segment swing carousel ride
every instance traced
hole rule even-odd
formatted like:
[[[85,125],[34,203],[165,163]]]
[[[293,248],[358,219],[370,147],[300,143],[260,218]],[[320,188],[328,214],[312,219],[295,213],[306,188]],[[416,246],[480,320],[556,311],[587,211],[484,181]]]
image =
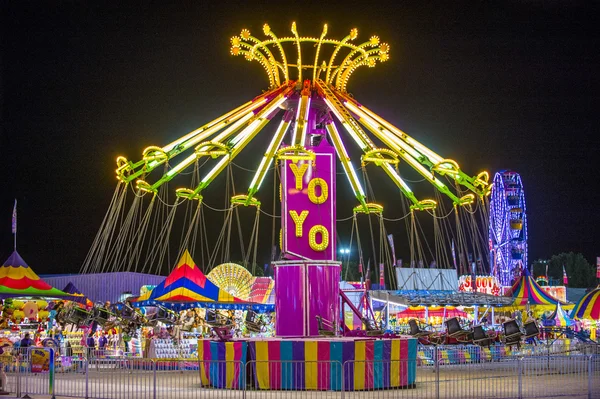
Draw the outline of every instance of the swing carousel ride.
[[[260,219],[267,218],[272,222],[270,263],[275,272],[276,334],[300,336],[318,335],[315,316],[334,323],[339,319],[339,283],[342,263],[336,260],[337,224],[352,220],[351,248],[355,244],[357,251],[344,251],[347,265],[352,252],[362,281],[368,281],[378,265],[380,283],[394,288],[395,253],[384,224],[404,223],[410,250],[410,265],[416,267],[431,264],[438,268],[456,268],[460,274],[469,274],[473,264],[479,274],[490,274],[488,239],[488,197],[492,189],[487,171],[474,175],[464,172],[455,160],[445,158],[413,138],[355,99],[347,89],[351,76],[362,67],[372,68],[389,60],[390,46],[375,35],[359,45],[357,28],[340,40],[327,38],[327,24],[318,37],[300,36],[293,22],[290,36],[279,37],[266,23],[263,27],[264,41],[244,29],[231,39],[231,54],[259,64],[265,71],[269,86],[263,93],[166,145],[145,147],[138,162],[119,155],[116,170],[117,184],[110,206],[80,272],[136,271],[160,274],[176,254],[178,260],[187,249],[210,280],[236,298],[249,299],[257,263],[257,252],[265,246],[259,239]],[[375,202],[375,192],[382,187],[371,184],[368,174],[380,169],[399,190],[393,211],[402,210],[403,216],[393,219],[386,218],[383,206]],[[336,177],[343,174],[356,200],[351,216],[337,219]],[[358,219],[368,220],[371,247],[367,249],[375,267],[363,267],[363,252]],[[212,190],[219,178],[225,180],[226,207],[215,206],[216,191]],[[205,212],[222,212],[224,221],[222,227],[206,221]],[[245,149],[250,158],[262,146],[253,166],[241,166],[238,162]],[[253,173],[244,193],[238,192],[241,170]],[[241,262],[231,263],[231,243],[239,239]],[[433,245],[420,221],[427,218],[433,226]],[[172,247],[175,225],[182,229],[178,247]],[[241,222],[253,208],[254,222],[249,229]],[[267,180],[272,181],[273,192],[263,193]],[[271,212],[264,211],[264,203],[273,198]],[[379,235],[373,233],[373,223],[379,223]],[[244,238],[245,230],[251,230],[249,241]],[[276,228],[276,220],[281,219],[281,230]],[[238,235],[231,235],[237,223]],[[183,186],[172,190],[174,182]],[[388,189],[381,195],[392,196]],[[429,197],[421,193],[434,191]]]

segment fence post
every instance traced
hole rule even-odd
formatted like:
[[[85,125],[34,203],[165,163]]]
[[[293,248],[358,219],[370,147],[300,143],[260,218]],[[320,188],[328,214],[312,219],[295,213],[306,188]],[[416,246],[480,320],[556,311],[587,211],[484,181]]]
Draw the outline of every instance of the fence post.
[[[521,399],[522,397],[522,383],[523,363],[523,357],[519,357],[521,358],[518,358],[518,398]]]
[[[346,368],[347,363],[348,365],[349,360],[346,360],[346,361],[342,363],[341,382],[341,396],[343,399],[345,392],[346,389],[345,384],[345,376],[344,378],[347,369]]]
[[[16,395],[19,399],[21,396],[21,375],[20,368],[18,362],[19,362],[17,359],[17,364],[16,371],[17,375],[16,388]]]
[[[89,397],[89,363],[87,359],[85,359],[85,398],[88,399]]]
[[[439,356],[438,345],[434,346],[434,363],[435,377],[436,395],[436,399],[440,399],[440,373],[439,360]]]
[[[157,397],[157,367],[156,360],[155,362],[152,358],[151,363],[152,361],[153,373],[153,399],[156,399]]]
[[[592,385],[593,365],[593,355],[589,355],[588,366],[588,399],[592,399]]]

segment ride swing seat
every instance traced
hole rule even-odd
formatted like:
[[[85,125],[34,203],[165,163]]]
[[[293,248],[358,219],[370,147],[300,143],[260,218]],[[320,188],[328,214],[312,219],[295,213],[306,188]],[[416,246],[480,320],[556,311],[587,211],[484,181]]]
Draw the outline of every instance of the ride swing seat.
[[[455,339],[459,342],[464,343],[472,341],[473,332],[470,330],[463,329],[458,318],[454,317],[446,320],[444,323],[446,326],[446,341],[448,337]]]
[[[336,334],[336,330],[337,326],[336,323],[322,318],[322,317],[318,315],[314,316],[316,317],[318,323],[318,327],[319,335],[324,336],[335,336]]]
[[[98,325],[103,326],[107,324],[111,318],[115,317],[115,315],[107,309],[102,307],[97,307],[92,310],[91,317],[92,321],[95,321]]]
[[[474,344],[484,347],[490,347],[492,343],[496,337],[495,333],[490,334],[489,332],[485,331],[482,325],[477,325],[473,327],[473,338],[472,340]]]
[[[156,313],[150,317],[148,319],[149,324],[155,326],[159,322],[165,324],[172,325],[177,322],[177,316],[176,314],[161,306],[159,306]]]
[[[435,333],[432,331],[426,330],[421,328],[417,320],[415,319],[411,319],[408,321],[409,327],[410,328],[409,335],[418,338],[428,337]]]
[[[260,333],[262,330],[263,324],[260,320],[259,315],[255,312],[251,310],[248,310],[246,316],[245,321],[246,327],[249,332]]]
[[[536,338],[540,333],[540,331],[535,321],[530,321],[525,323],[523,327],[525,332],[523,339],[525,340],[533,338]]]
[[[87,321],[91,319],[92,314],[84,309],[79,307],[75,306],[67,310],[64,316],[64,321],[68,324],[72,324],[78,326],[85,325]]]
[[[515,345],[520,346],[521,340],[524,335],[520,328],[520,327],[516,320],[512,319],[503,323],[504,337],[504,341],[505,345],[510,346]]]
[[[375,321],[370,319],[366,317],[363,317],[362,321],[365,325],[366,329],[366,335],[369,336],[380,336],[384,335],[384,331],[378,327]]]

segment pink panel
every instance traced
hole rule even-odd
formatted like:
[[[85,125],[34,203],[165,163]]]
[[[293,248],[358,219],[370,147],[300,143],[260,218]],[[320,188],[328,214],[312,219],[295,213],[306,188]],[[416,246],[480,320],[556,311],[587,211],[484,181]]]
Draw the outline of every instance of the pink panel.
[[[314,336],[318,335],[318,323],[315,316],[319,315],[323,318],[331,322],[337,322],[339,319],[339,296],[340,264],[334,264],[320,265],[318,264],[308,264],[307,298],[308,300],[308,325],[309,327],[308,336]]]
[[[276,317],[275,330],[277,336],[305,336],[304,322],[305,304],[304,290],[305,282],[304,265],[282,265],[280,266],[275,264],[274,270],[275,284],[275,305]]]

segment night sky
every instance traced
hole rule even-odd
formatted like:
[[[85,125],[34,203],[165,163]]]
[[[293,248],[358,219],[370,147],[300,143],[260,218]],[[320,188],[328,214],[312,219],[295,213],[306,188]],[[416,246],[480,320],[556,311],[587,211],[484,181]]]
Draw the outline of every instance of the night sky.
[[[359,43],[376,34],[391,45],[391,60],[372,69],[359,70],[350,81],[349,91],[364,104],[440,154],[457,160],[471,176],[482,170],[514,169],[522,175],[527,197],[530,261],[566,251],[582,252],[591,263],[600,252],[598,168],[600,109],[598,75],[600,68],[600,40],[596,24],[600,9],[584,6],[585,1],[540,1],[501,2],[501,8],[486,2],[432,2],[429,7],[420,2],[338,4],[277,1],[272,7],[212,1],[141,7],[138,2],[2,2],[0,107],[1,133],[0,149],[5,167],[0,179],[0,259],[5,260],[12,252],[11,217],[14,198],[18,199],[18,251],[38,273],[78,272],[106,211],[115,185],[115,157],[122,154],[136,161],[146,146],[165,144],[261,93],[269,85],[261,66],[229,55],[229,38],[247,27],[260,39],[266,21],[279,36],[288,35],[292,21],[296,21],[301,35],[319,36],[323,23],[329,23],[329,37],[342,38],[353,26],[359,28]],[[399,192],[373,175],[372,184],[390,188],[388,195],[379,191],[381,200],[389,203]],[[256,168],[260,159],[242,158],[244,167]],[[339,232],[348,235],[348,223]]]

